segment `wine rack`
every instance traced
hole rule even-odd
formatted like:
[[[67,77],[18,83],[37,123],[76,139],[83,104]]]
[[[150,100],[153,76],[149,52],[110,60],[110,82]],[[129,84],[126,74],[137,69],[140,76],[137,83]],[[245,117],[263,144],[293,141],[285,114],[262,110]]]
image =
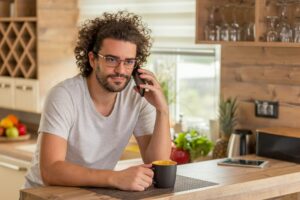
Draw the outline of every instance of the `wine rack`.
[[[36,49],[37,42],[36,35],[36,22],[32,21],[25,21],[21,20],[19,21],[0,21],[0,76],[18,77],[27,78],[36,78],[37,74]]]

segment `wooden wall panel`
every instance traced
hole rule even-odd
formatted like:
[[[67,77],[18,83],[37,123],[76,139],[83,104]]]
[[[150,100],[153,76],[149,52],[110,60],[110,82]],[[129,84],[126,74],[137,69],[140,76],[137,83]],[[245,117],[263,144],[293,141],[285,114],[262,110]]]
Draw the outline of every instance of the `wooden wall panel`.
[[[224,82],[222,86],[222,90],[226,96],[237,96],[239,99],[244,100],[264,100],[279,101],[282,103],[294,105],[300,105],[300,88],[299,86],[291,85],[278,85],[259,83],[254,83],[234,82]]]
[[[222,46],[222,65],[229,66],[234,66],[247,65],[251,64],[257,66],[273,65],[276,66],[281,65],[294,66],[298,66],[299,62],[300,48],[296,48],[266,47],[251,47],[243,46],[239,47],[229,46]]]
[[[239,101],[238,110],[238,116],[239,128],[248,128],[255,130],[258,128],[274,126],[285,126],[289,127],[300,128],[300,54],[300,48],[262,47],[230,47],[222,46],[221,75],[221,92],[224,97],[237,97]],[[278,119],[255,117],[255,107],[254,100],[262,100],[279,101],[279,115]]]
[[[42,10],[40,9],[38,10],[39,22],[40,28],[55,27],[59,28],[74,27],[74,22],[78,23],[77,22],[77,21],[79,14],[79,10],[77,9],[68,10],[60,9],[55,9],[51,8],[53,9],[46,9]]]
[[[277,119],[267,118],[256,117],[255,115],[253,102],[239,101],[239,106],[238,117],[239,123],[241,128],[249,128],[253,129],[265,127],[284,126],[290,127],[299,128],[300,110],[300,106],[286,105],[284,104],[279,106],[279,116]]]
[[[38,0],[38,34],[39,38],[38,49],[38,59],[39,63],[38,72],[38,77],[40,84],[40,98],[42,106],[46,95],[53,86],[59,82],[76,75],[78,72],[73,51],[75,46],[77,33],[78,32],[77,25],[79,12],[77,0],[60,1],[58,0]]]
[[[70,0],[66,1],[56,0],[39,0],[39,8],[42,9],[53,9],[54,5],[56,8],[63,9],[77,9],[78,7],[78,1]]]
[[[244,65],[240,65],[231,67],[230,65],[222,69],[223,77],[225,81],[251,82],[262,83],[280,84],[287,85],[300,85],[300,67],[293,66],[275,65],[256,66],[250,65]]]

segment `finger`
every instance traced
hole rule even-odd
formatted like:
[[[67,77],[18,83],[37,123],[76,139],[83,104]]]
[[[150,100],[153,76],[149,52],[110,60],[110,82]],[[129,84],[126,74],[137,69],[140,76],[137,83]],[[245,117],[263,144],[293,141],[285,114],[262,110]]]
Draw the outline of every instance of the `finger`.
[[[151,168],[152,166],[152,164],[150,163],[148,164],[142,164],[141,166],[148,168]]]
[[[146,177],[141,177],[139,184],[141,186],[146,189],[147,188],[150,186],[151,186],[152,182],[152,179],[148,178],[150,177],[144,176]]]
[[[158,90],[159,89],[154,86],[149,84],[142,84],[138,86],[147,90],[150,90],[154,92]]]
[[[144,191],[145,189],[145,187],[139,184],[135,185],[137,186],[133,186],[135,187],[131,190],[136,191]]]
[[[154,174],[155,173],[151,170],[153,169],[147,169],[149,170],[145,170],[145,175],[146,175],[151,178],[153,178]]]
[[[143,68],[139,68],[138,71],[138,72],[142,73],[151,74],[154,76],[154,73],[150,71]]]
[[[147,74],[141,74],[140,76],[141,78],[146,80],[148,82],[153,83],[151,84],[157,86],[155,87],[160,87],[160,85],[156,78],[154,76]]]
[[[143,181],[147,183],[149,187],[152,183],[153,179],[153,177],[149,176],[146,174],[143,175],[145,176],[142,176]]]

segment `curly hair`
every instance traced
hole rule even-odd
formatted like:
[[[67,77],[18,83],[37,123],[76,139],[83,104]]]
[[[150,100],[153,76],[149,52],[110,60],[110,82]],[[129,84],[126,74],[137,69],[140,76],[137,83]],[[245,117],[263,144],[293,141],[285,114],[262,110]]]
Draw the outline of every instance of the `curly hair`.
[[[80,70],[81,74],[85,77],[89,76],[93,70],[89,62],[88,55],[89,52],[94,52],[95,56],[97,56],[97,52],[100,50],[104,39],[109,38],[121,40],[131,42],[137,45],[136,60],[137,58],[137,65],[141,65],[146,62],[147,57],[150,55],[150,49],[152,45],[152,39],[150,35],[151,31],[142,21],[140,16],[126,11],[119,11],[116,13],[109,13],[105,12],[101,17],[98,17],[93,20],[88,20],[84,23],[80,29],[76,46],[74,51],[77,65]]]

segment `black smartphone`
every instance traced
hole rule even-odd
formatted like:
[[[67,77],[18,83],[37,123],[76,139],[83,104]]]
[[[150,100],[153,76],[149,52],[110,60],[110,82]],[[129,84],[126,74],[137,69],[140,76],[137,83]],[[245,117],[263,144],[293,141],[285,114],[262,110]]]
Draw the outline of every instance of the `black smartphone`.
[[[136,66],[133,71],[132,74],[134,80],[138,90],[139,94],[143,97],[145,92],[145,89],[140,87],[139,85],[142,84],[146,84],[146,81],[140,78],[139,75],[142,74],[138,72],[138,69],[141,67],[137,66]]]
[[[269,161],[261,160],[254,160],[238,159],[233,159],[229,158],[227,159],[226,159],[220,162],[217,163],[220,165],[227,165],[234,166],[249,167],[253,167],[262,168],[266,166],[268,162]]]

